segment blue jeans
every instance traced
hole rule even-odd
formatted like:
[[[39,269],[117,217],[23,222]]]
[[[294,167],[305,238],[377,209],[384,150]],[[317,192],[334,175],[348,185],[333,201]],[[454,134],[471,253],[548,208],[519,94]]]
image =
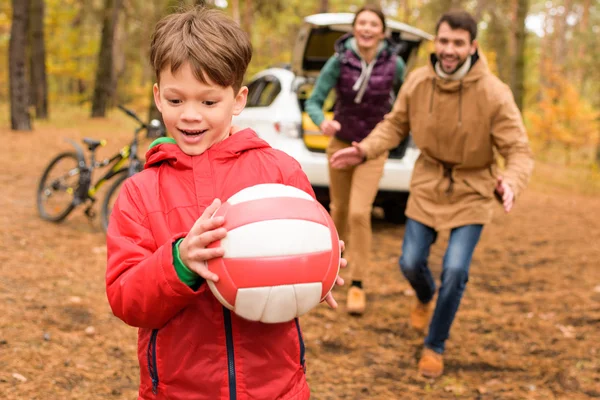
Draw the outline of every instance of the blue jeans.
[[[425,346],[441,354],[444,350],[444,346],[457,311],[468,279],[469,269],[473,252],[479,240],[483,225],[466,225],[452,229],[443,261],[441,280],[436,306],[430,324],[428,334],[425,340]],[[436,241],[437,233],[434,229],[409,218],[406,223],[401,256],[399,262],[402,273],[409,282],[415,291],[418,299],[422,303],[427,303],[431,301],[435,293],[436,288],[435,281],[428,266],[428,259],[431,245]]]

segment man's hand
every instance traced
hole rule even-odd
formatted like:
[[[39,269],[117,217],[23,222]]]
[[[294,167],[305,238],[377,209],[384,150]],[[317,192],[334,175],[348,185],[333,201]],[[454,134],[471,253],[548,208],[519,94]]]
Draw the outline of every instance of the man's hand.
[[[352,146],[337,151],[331,156],[330,160],[330,164],[332,168],[340,169],[359,164],[364,161],[366,155],[363,151],[359,146],[357,142],[352,142]]]
[[[332,136],[341,129],[341,125],[338,121],[332,120],[324,120],[320,125],[320,129],[324,135],[331,137]]]
[[[512,189],[508,183],[504,182],[502,177],[498,176],[495,190],[501,199],[504,209],[506,213],[510,212],[513,206],[514,202],[514,193]]]
[[[218,240],[224,239],[227,233],[226,229],[222,227],[225,218],[221,217],[210,218],[221,205],[220,199],[215,199],[210,206],[206,208],[201,216],[195,223],[187,235],[179,245],[179,250],[181,259],[185,266],[196,273],[204,279],[217,282],[219,278],[215,273],[210,272],[205,261],[215,258],[221,257],[225,254],[223,247],[207,248],[208,245]]]
[[[325,301],[331,308],[335,309],[338,305],[331,292],[331,290],[327,295],[325,299]],[[338,275],[336,279],[336,285],[342,286],[344,284],[344,280]],[[347,265],[347,260],[343,258],[341,258],[340,263],[340,268],[345,268]],[[345,244],[344,242],[340,240],[340,247],[342,252],[343,252],[345,248]]]

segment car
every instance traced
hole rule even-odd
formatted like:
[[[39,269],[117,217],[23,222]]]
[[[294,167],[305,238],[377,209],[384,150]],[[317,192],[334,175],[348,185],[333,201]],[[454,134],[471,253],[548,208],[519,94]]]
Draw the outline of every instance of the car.
[[[275,148],[283,151],[297,160],[306,174],[320,202],[327,207],[329,202],[329,183],[328,164],[325,152],[329,138],[323,135],[304,111],[304,102],[309,96],[315,81],[322,67],[333,54],[335,41],[352,29],[353,13],[323,13],[307,16],[297,35],[290,64],[271,67],[257,73],[246,84],[249,89],[246,108],[234,119],[234,123],[254,129],[258,135]],[[374,205],[382,208],[386,220],[396,223],[402,222],[413,168],[419,153],[409,137],[391,152],[385,166]],[[385,19],[391,40],[399,45],[399,56],[403,57],[408,69],[414,63],[418,49],[423,42],[434,39],[432,35],[401,22]],[[325,115],[331,118],[336,94],[332,91],[324,107]]]

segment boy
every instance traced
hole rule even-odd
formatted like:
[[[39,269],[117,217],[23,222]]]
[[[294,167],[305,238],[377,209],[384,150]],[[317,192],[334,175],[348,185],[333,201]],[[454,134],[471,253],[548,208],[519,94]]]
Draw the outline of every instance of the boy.
[[[151,43],[151,59],[158,80],[154,87],[154,99],[172,138],[157,139],[148,152],[145,170],[125,182],[113,210],[107,236],[108,262],[106,279],[108,299],[115,315],[130,325],[138,327],[138,356],[141,369],[139,399],[308,399],[310,393],[305,379],[304,344],[297,320],[279,324],[264,324],[241,319],[221,305],[207,287],[206,280],[218,281],[218,277],[207,269],[206,260],[224,255],[222,248],[206,249],[208,244],[226,236],[223,218],[210,218],[221,203],[219,199],[226,199],[243,188],[262,183],[280,183],[294,186],[314,195],[308,180],[297,162],[283,153],[273,149],[249,129],[241,129],[232,125],[232,117],[243,111],[248,91],[241,83],[253,51],[246,35],[232,20],[216,10],[198,8],[167,16],[157,24]],[[335,300],[330,295],[326,302],[335,309]]]

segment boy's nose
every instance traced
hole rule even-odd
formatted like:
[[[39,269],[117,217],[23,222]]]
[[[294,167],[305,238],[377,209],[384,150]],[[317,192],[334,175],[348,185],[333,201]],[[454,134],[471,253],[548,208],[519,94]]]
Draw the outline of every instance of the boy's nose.
[[[201,121],[202,119],[201,113],[197,110],[195,108],[193,105],[186,105],[181,115],[181,119],[183,120],[190,121]]]

